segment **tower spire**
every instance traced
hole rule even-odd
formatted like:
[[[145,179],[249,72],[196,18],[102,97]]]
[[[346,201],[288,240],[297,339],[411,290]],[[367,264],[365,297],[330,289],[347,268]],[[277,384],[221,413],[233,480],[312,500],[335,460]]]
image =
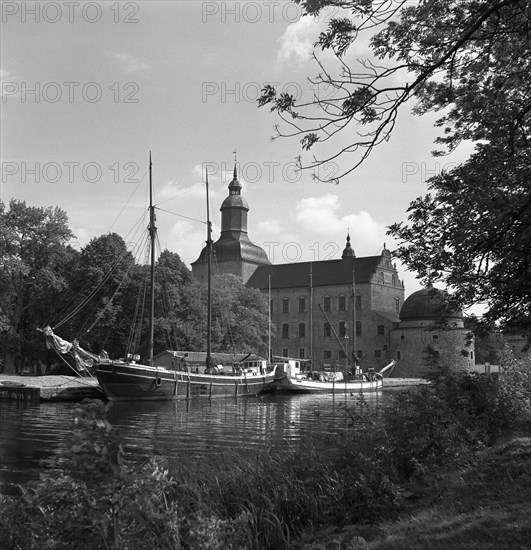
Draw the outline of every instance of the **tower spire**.
[[[344,250],[343,251],[342,255],[342,259],[349,258],[349,257],[356,258],[355,253],[350,243],[350,236],[349,231],[348,231],[346,239],[346,245]]]

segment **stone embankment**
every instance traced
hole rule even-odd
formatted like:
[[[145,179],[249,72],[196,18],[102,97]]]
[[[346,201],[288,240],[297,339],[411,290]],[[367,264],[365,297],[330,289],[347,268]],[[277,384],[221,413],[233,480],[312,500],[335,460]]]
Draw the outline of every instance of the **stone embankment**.
[[[78,377],[61,375],[33,376],[0,374],[0,399],[18,400],[34,402],[47,401],[79,401],[85,398],[103,398],[103,392],[94,378]]]

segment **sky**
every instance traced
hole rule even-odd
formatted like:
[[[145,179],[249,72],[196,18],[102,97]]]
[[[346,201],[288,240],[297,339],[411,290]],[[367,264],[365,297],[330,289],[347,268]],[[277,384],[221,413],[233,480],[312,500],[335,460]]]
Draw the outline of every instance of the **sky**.
[[[410,104],[400,115],[391,139],[377,148],[363,165],[336,184],[313,181],[310,172],[295,172],[294,161],[301,152],[299,138],[271,140],[280,119],[266,107],[257,109],[256,98],[265,83],[275,84],[278,89],[306,98],[313,92],[309,79],[321,70],[311,56],[313,43],[335,13],[330,7],[319,18],[301,17],[300,7],[285,0],[262,2],[223,2],[188,0],[125,2],[27,2],[3,1],[0,64],[1,88],[1,163],[0,199],[7,204],[13,197],[32,206],[58,206],[67,212],[75,238],[72,244],[80,249],[93,238],[112,231],[120,234],[133,249],[146,205],[149,156],[151,150],[160,246],[178,253],[188,265],[197,259],[205,240],[205,168],[209,171],[211,212],[215,241],[219,236],[221,203],[228,193],[235,157],[244,195],[249,204],[248,229],[250,239],[264,248],[273,263],[340,258],[348,231],[357,257],[380,254],[384,243],[392,250],[397,245],[385,232],[391,223],[406,220],[408,203],[427,191],[426,178],[462,159],[463,150],[442,159],[431,156],[437,134],[433,116],[412,116]],[[414,274],[398,266],[408,295],[422,287]],[[324,176],[346,169],[353,159],[345,157],[324,165]],[[350,51],[349,63],[368,55],[366,44]],[[334,146],[345,146],[358,130],[353,126]],[[319,57],[332,68],[334,62],[327,53]],[[334,149],[315,149],[314,154],[322,157]]]

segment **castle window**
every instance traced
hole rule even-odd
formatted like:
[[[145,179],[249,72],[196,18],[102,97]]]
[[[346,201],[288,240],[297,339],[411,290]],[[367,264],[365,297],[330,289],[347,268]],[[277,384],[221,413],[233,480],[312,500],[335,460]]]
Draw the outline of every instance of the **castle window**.
[[[398,313],[400,312],[400,300],[399,298],[395,298],[395,312]]]
[[[403,335],[401,335],[401,340],[405,340],[405,336]]]
[[[300,323],[299,326],[299,336],[300,338],[304,338],[306,335],[306,328],[304,323]]]
[[[383,345],[382,347],[384,352],[387,352],[388,351],[388,347],[387,345]]]
[[[339,311],[345,311],[346,309],[346,297],[344,296],[339,296],[338,301],[338,307]]]
[[[289,324],[286,323],[282,325],[282,338],[286,338],[285,339],[289,338]]]
[[[298,301],[299,307],[299,313],[304,313],[306,310],[306,300],[304,297],[300,297]]]
[[[356,334],[357,336],[361,336],[362,334],[362,325],[361,321],[356,321]]]
[[[384,335],[385,333],[385,329],[384,325],[378,325],[377,328],[377,335]]]
[[[289,300],[288,298],[284,298],[282,302],[282,312],[285,313],[289,313],[290,309],[289,304]]]
[[[329,322],[325,322],[324,325],[324,336],[327,337],[331,337],[331,326]]]
[[[342,320],[339,324],[339,337],[346,337],[346,323],[343,321]]]
[[[324,311],[331,311],[331,298],[327,296],[325,297],[324,298]]]
[[[434,339],[432,340],[437,340],[438,339],[438,335],[436,334],[434,334],[432,338]]]
[[[339,359],[346,359],[346,354],[344,350],[342,349],[340,349],[339,352]]]
[[[399,360],[401,359],[401,352],[399,351],[398,350],[396,355],[398,356],[396,357],[398,361]]]
[[[299,358],[304,359],[305,357],[305,348],[300,348],[299,351]]]
[[[330,350],[324,350],[323,355],[324,359],[331,359],[332,357],[332,351]]]
[[[288,348],[283,348],[282,351],[282,356],[285,357],[289,357],[289,352]]]
[[[381,350],[377,349],[375,350],[374,351],[374,357],[377,358],[381,358]]]
[[[357,309],[361,309],[362,308],[362,304],[361,295],[356,295],[356,307]]]
[[[273,314],[274,310],[274,301],[272,300],[270,300],[270,313]]]
[[[470,357],[473,361],[474,357],[474,353],[472,350],[470,353]]]

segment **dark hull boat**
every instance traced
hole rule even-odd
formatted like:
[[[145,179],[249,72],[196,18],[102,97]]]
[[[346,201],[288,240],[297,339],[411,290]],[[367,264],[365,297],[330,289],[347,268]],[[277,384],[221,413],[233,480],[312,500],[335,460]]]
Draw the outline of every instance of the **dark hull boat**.
[[[274,381],[274,372],[264,373],[249,370],[239,374],[216,374],[192,373],[119,361],[110,361],[105,363],[97,363],[96,368],[96,373],[99,383],[109,400],[113,401],[124,400],[164,400],[187,399],[199,397],[218,398],[249,396],[255,396],[271,388]]]
[[[274,381],[274,369],[268,367],[265,360],[256,358],[251,359],[234,362],[230,372],[224,372],[222,365],[215,365],[215,358],[211,353],[211,271],[210,266],[212,250],[211,227],[207,209],[208,284],[207,339],[206,359],[203,366],[194,368],[186,363],[186,355],[181,357],[170,351],[177,361],[169,366],[157,365],[153,355],[154,331],[155,241],[156,236],[155,215],[152,196],[151,159],[150,155],[149,173],[150,177],[150,221],[148,229],[150,236],[150,302],[149,329],[147,343],[148,352],[146,364],[141,364],[139,355],[128,354],[126,359],[111,360],[105,355],[98,356],[82,350],[76,342],[70,343],[55,335],[50,327],[46,327],[43,331],[49,347],[61,354],[69,353],[75,357],[78,365],[83,361],[94,371],[99,384],[110,401],[136,400],[141,401],[165,401],[200,397],[213,398],[221,398],[257,395],[272,388]],[[208,206],[208,174],[206,184]]]

